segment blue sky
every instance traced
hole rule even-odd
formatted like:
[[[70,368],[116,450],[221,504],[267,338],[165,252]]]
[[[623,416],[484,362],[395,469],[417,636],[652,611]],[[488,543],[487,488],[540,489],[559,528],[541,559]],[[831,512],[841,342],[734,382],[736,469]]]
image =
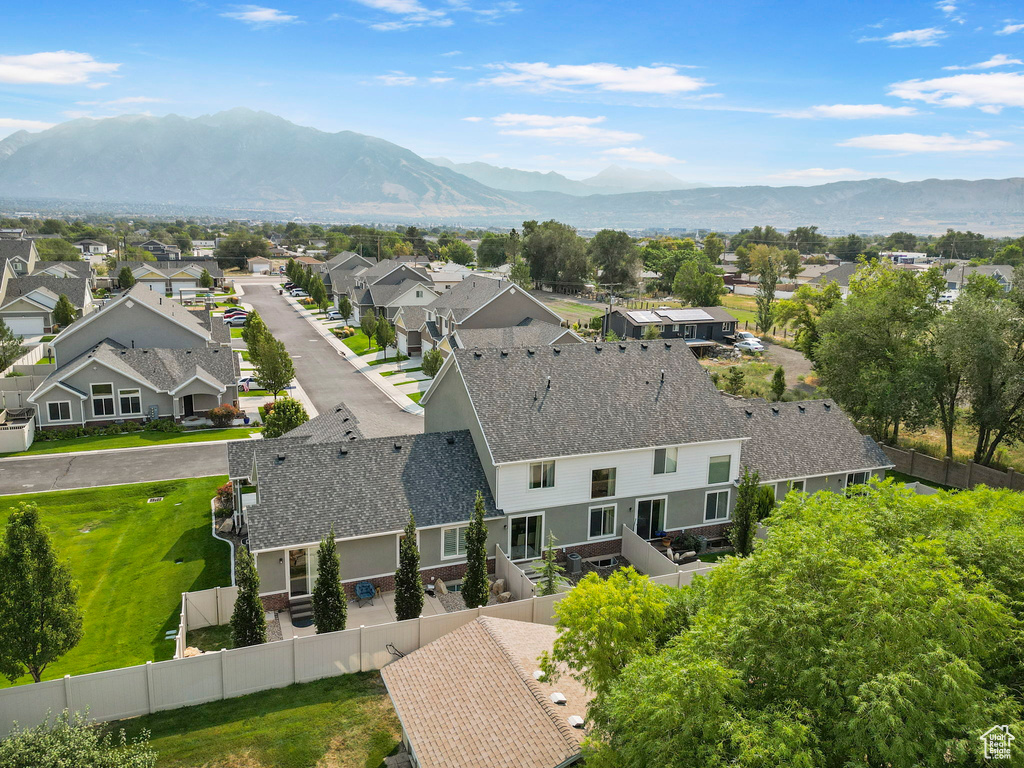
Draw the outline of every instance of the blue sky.
[[[599,2],[523,0],[340,0],[242,5],[195,0],[163,2],[41,2],[6,7],[0,55],[0,137],[22,127],[33,131],[68,119],[144,112],[193,116],[238,106],[262,109],[325,131],[351,130],[391,140],[420,154],[560,173],[580,179],[612,163],[665,170],[687,180],[716,184],[805,184],[880,176],[904,180],[931,178],[1000,178],[1024,175],[1024,11],[1020,3],[922,2]]]

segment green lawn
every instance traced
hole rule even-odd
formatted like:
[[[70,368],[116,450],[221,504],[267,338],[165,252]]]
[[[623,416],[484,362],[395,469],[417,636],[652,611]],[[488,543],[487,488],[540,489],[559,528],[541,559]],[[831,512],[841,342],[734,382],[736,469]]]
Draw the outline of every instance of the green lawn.
[[[258,397],[269,396],[273,394],[263,389],[254,388],[247,391],[239,391],[239,398],[252,397]]]
[[[243,328],[230,328],[230,338],[242,338],[242,334]]]
[[[172,658],[175,641],[164,639],[165,632],[178,627],[182,592],[230,585],[230,545],[211,536],[210,500],[225,476],[0,497],[0,525],[5,523],[11,508],[20,503],[36,503],[60,556],[70,561],[71,570],[79,585],[79,603],[84,617],[83,636],[78,646],[45,670],[43,679],[57,679],[66,674],[82,674]],[[9,686],[7,678],[0,678],[0,688]],[[163,501],[147,503],[151,497],[163,497]],[[18,684],[31,681],[27,675]]]
[[[241,439],[248,438],[252,432],[259,432],[257,427],[240,427],[234,428],[200,430],[181,433],[168,433],[148,430],[118,435],[101,435],[60,440],[35,442],[27,452],[0,454],[1,457],[37,455],[141,447],[182,443],[191,443]]]
[[[422,392],[416,392],[411,394],[407,395],[413,401],[418,404],[421,398],[424,393]]]
[[[735,554],[731,551],[722,551],[718,552],[708,553],[698,555],[698,560],[705,562],[715,562],[723,559],[726,557]]]
[[[108,728],[115,733],[123,727],[130,738],[147,729],[154,749],[158,752],[157,768],[313,768],[319,766],[334,768],[378,768],[397,747],[401,728],[377,672],[345,675],[186,708],[176,709],[110,724]]]
[[[36,365],[49,364],[53,362],[52,358],[46,357],[42,357],[35,363]]]
[[[367,336],[358,330],[354,335],[343,340],[344,343],[358,355],[364,355],[379,351],[375,343],[371,349],[370,342]]]
[[[369,361],[368,365],[372,366],[379,365],[386,363],[391,363],[402,362],[408,360],[408,356],[397,353],[395,354],[390,354],[385,358],[377,360]]]
[[[240,350],[240,354],[243,361],[247,362],[251,362],[250,358],[250,354],[248,350]]]
[[[218,651],[222,649],[230,649],[234,648],[230,624],[225,624],[190,630],[186,633],[186,642],[189,647],[195,647],[202,651]]]
[[[52,341],[55,337],[55,335],[47,335],[42,337],[41,338],[41,342],[47,342]]]
[[[392,386],[403,386],[412,383],[420,381],[427,381],[430,379],[426,377],[422,379],[416,379],[412,381],[408,381],[393,383]]]
[[[410,373],[420,371],[422,370],[422,366],[418,366],[399,370],[383,372],[379,375],[386,377],[402,373]]]

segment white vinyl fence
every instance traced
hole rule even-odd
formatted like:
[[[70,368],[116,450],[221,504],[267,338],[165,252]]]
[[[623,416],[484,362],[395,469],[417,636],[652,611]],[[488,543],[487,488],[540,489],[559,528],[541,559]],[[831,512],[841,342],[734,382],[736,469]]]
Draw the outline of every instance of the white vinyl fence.
[[[678,567],[662,553],[649,543],[638,535],[627,526],[622,525],[622,555],[639,571],[652,577],[663,576],[676,573]]]
[[[500,547],[496,547],[496,564],[495,568],[496,578],[504,579],[507,591],[511,592],[514,600],[526,599],[536,595],[536,586],[528,577],[525,572],[509,559]]]

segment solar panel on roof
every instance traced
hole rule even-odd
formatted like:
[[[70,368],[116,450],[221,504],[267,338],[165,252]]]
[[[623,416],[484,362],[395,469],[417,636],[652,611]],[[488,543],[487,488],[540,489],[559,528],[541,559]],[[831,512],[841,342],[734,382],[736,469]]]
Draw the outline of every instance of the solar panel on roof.
[[[661,323],[661,318],[656,313],[649,311],[631,311],[626,314],[634,323]]]
[[[700,309],[669,309],[667,310],[657,310],[657,314],[675,323],[684,322],[707,321],[713,320],[712,316]]]

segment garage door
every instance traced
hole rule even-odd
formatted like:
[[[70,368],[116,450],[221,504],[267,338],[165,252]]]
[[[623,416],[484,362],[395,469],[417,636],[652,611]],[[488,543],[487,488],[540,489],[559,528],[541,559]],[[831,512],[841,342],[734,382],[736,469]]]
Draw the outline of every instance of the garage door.
[[[44,322],[42,317],[5,317],[3,319],[14,335],[25,336],[29,336],[42,335],[44,331]]]
[[[408,350],[407,337],[405,333],[401,332],[397,334],[397,347],[399,352],[404,355],[408,355]]]
[[[172,282],[172,287],[176,295],[179,290],[186,289],[197,289],[200,287],[196,281],[176,280]]]
[[[165,288],[165,281],[140,281],[140,284],[147,286],[151,290],[157,291],[163,293]]]

